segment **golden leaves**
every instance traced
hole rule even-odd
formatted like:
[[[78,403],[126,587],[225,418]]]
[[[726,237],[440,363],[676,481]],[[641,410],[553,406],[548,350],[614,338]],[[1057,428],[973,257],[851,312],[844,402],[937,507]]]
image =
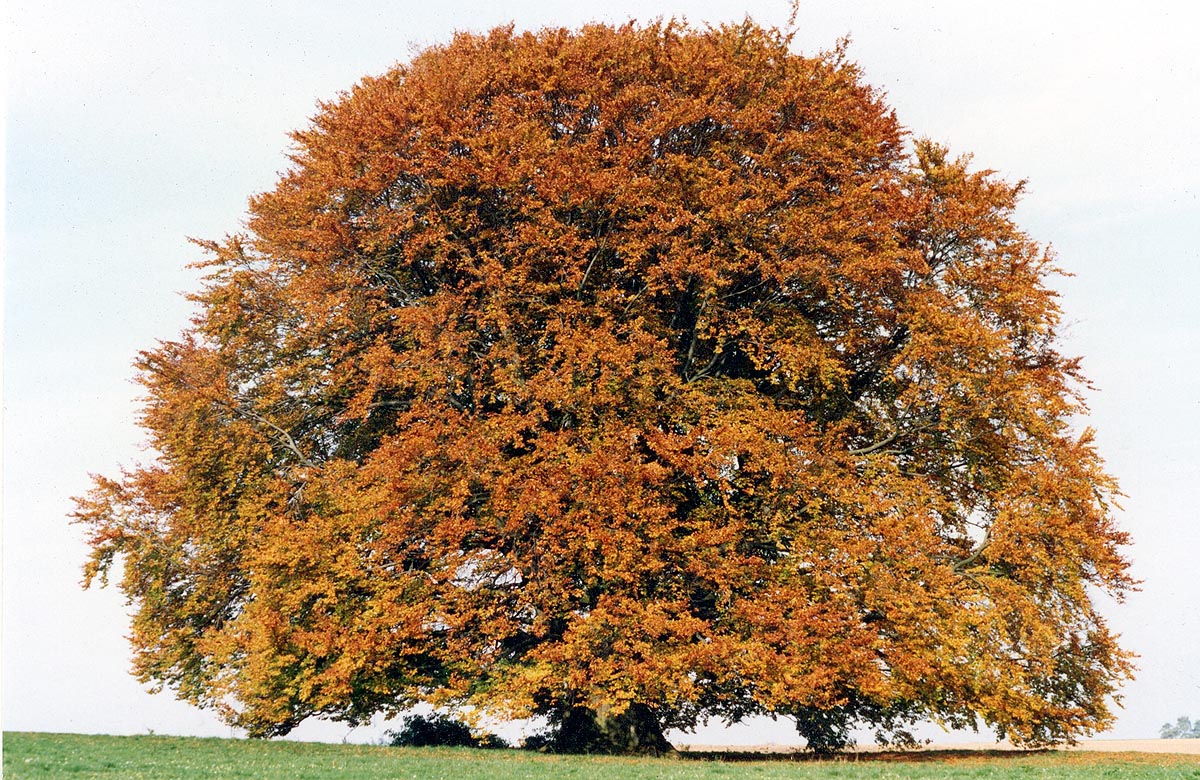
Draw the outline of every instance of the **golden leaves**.
[[[357,721],[422,700],[520,714],[651,705],[664,725],[767,712],[838,725],[863,717],[893,729],[920,715],[966,724],[979,717],[1023,741],[1066,738],[1108,722],[1106,698],[1130,668],[1089,599],[1095,586],[1119,594],[1131,586],[1110,509],[1116,489],[1087,438],[1072,438],[1068,422],[1077,411],[1078,363],[1057,353],[1052,259],[1011,222],[1019,189],[923,140],[907,160],[902,127],[841,51],[811,59],[790,54],[786,35],[749,24],[698,31],[674,24],[459,36],[330,103],[295,139],[294,167],[273,191],[252,199],[248,235],[205,245],[210,273],[193,330],[139,359],[148,397],[142,418],[160,462],[98,486],[78,507],[94,548],[89,580],[125,556],[124,590],[138,607],[134,636],[139,672],[261,734],[282,733],[310,714]]]

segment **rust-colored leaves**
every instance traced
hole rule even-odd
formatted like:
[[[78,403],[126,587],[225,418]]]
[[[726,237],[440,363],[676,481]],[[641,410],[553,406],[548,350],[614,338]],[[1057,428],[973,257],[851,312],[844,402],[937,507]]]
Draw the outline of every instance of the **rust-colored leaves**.
[[[1097,589],[1119,595],[1131,586],[1110,509],[1116,490],[1090,443],[1067,425],[1081,410],[1077,362],[1058,354],[1051,258],[1010,221],[1018,189],[923,141],[910,159],[901,126],[840,52],[812,59],[791,54],[784,36],[749,24],[696,32],[676,24],[460,36],[383,76],[364,80],[295,135],[294,166],[274,190],[253,199],[248,234],[208,245],[210,275],[193,328],[138,360],[147,398],[142,420],[158,461],[97,486],[78,506],[95,550],[89,578],[124,557],[122,587],[137,608],[133,636],[139,673],[259,734],[283,733],[310,714],[357,721],[423,700],[515,715],[648,706],[663,727],[763,713],[795,716],[814,745],[830,744],[856,719],[893,731],[919,716],[965,725],[980,719],[1022,743],[1066,740],[1109,723],[1108,699],[1131,667],[1090,600]]]

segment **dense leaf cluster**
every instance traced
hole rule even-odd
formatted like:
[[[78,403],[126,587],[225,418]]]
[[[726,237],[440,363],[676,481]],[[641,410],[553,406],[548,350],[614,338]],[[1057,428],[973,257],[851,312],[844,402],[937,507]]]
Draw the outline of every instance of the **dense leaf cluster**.
[[[94,576],[124,557],[123,589],[135,605],[136,672],[260,735],[282,734],[311,714],[356,722],[423,702],[481,707],[499,715],[541,714],[658,746],[662,729],[761,714],[794,717],[814,747],[836,747],[856,721],[902,736],[904,724],[928,716],[959,727],[984,722],[1023,744],[1066,740],[1110,723],[1109,697],[1131,668],[1092,600],[1130,587],[1111,510],[1115,487],[1086,435],[1069,425],[1082,411],[1078,362],[1058,353],[1052,259],[1011,221],[1019,189],[925,141],[910,147],[897,120],[840,50],[812,59],[789,52],[787,36],[749,24],[697,31],[675,24],[462,35],[341,96],[295,136],[294,164],[275,189],[252,200],[247,232],[206,246],[210,273],[193,327],[138,359],[147,395],[142,421],[158,460],[98,485],[77,512],[92,534]]]

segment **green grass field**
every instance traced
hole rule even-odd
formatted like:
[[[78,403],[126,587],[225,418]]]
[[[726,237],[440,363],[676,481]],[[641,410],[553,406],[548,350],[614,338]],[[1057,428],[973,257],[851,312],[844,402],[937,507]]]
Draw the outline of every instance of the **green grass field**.
[[[464,749],[401,749],[365,746],[148,736],[124,737],[68,735],[5,732],[3,748],[4,777],[10,780],[54,778],[95,778],[141,780],[240,778],[260,780],[437,780],[500,780],[615,779],[712,780],[720,778],[790,779],[913,780],[920,778],[1049,778],[1055,780],[1103,778],[1200,779],[1200,756],[1040,752],[1017,754],[979,753],[888,754],[855,761],[852,757],[838,761],[790,760],[718,760],[693,756],[653,759],[544,755],[519,751],[488,751]]]

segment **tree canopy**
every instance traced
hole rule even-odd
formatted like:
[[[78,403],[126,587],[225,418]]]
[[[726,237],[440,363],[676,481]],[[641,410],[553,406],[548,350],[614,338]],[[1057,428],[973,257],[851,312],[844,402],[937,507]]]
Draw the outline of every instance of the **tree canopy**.
[[[1077,359],[1059,354],[1053,257],[1013,223],[1020,188],[928,141],[913,141],[840,47],[815,58],[791,53],[788,35],[749,23],[697,30],[678,23],[461,35],[345,92],[295,135],[291,166],[273,190],[252,199],[245,233],[203,244],[208,275],[190,328],[137,358],[152,462],[97,482],[75,513],[91,534],[90,582],[123,561],[120,585],[134,607],[135,674],[262,736],[284,734],[309,715],[358,722],[426,702],[507,716],[546,715],[584,749],[664,749],[662,730],[762,714],[793,718],[812,748],[836,749],[856,722],[893,736],[921,717],[953,726],[987,725],[1023,745],[1068,740],[1111,723],[1111,698],[1132,667],[1092,600],[1132,588],[1112,507],[1116,490],[1087,433],[1074,430],[1086,384]]]

